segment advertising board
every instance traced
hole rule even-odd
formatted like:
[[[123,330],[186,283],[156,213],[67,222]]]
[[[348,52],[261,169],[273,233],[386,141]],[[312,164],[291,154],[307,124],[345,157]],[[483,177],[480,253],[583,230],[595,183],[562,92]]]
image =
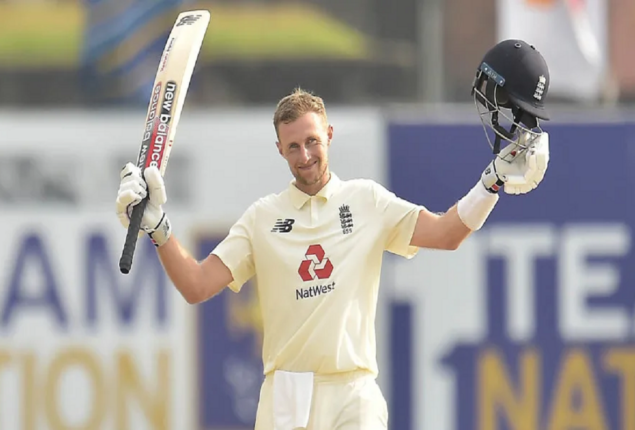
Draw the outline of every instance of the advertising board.
[[[397,344],[411,343],[409,348],[391,353],[391,391],[394,428],[401,430],[433,428],[452,430],[570,429],[635,430],[635,295],[632,287],[635,282],[633,239],[635,204],[635,123],[601,124],[549,124],[551,156],[549,169],[543,183],[530,194],[519,196],[503,195],[484,228],[471,237],[455,252],[423,251],[412,261],[394,260],[389,287],[394,305],[393,329]],[[492,157],[479,125],[445,125],[393,123],[389,127],[389,184],[397,194],[439,212],[447,210],[478,181],[482,170]]]

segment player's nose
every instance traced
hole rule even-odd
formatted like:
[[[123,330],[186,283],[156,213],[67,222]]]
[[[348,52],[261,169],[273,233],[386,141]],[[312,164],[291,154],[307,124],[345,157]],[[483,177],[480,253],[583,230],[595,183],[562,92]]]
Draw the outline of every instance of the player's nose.
[[[310,151],[304,146],[302,146],[300,150],[300,160],[303,164],[304,163],[308,162],[311,157]]]

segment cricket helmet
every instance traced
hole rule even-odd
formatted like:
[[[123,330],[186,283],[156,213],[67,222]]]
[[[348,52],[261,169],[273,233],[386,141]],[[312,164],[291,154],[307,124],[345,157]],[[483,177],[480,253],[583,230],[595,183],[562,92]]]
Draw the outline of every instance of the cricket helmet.
[[[545,106],[550,80],[549,70],[545,60],[535,47],[522,40],[510,39],[498,43],[486,53],[477,69],[471,92],[488,140],[495,154],[500,153],[501,139],[525,149],[520,142],[521,130],[535,135],[542,133],[539,120],[549,120],[550,116]],[[492,143],[487,127],[494,132],[494,143]]]

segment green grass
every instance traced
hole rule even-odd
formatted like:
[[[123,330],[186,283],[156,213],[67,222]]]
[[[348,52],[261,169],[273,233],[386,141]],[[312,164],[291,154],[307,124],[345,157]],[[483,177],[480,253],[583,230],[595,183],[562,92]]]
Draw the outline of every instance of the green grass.
[[[21,68],[45,65],[53,67],[73,67],[77,62],[81,45],[81,37],[83,29],[83,11],[78,7],[72,4],[64,4],[56,6],[44,4],[33,4],[21,5],[0,3],[0,68]]]
[[[260,58],[328,58],[361,59],[367,56],[366,42],[363,35],[317,10],[299,6],[287,7],[274,8],[236,8],[212,9],[213,21],[209,31],[205,47],[205,54],[213,58],[245,59]]]
[[[228,60],[243,61],[270,59],[364,59],[369,55],[364,35],[318,10],[301,5],[270,7],[231,7],[203,2],[188,8],[202,7],[211,10],[212,18],[200,61]],[[57,6],[4,4],[0,2],[0,68],[35,68],[39,67],[74,68],[79,62],[84,24],[84,14],[81,4],[62,4]]]

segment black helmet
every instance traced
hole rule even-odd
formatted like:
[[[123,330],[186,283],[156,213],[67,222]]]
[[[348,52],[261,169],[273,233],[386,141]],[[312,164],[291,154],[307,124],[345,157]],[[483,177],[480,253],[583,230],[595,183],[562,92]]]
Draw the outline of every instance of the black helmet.
[[[472,87],[472,91],[482,122],[485,116],[489,116],[489,121],[483,124],[493,129],[496,134],[496,140],[493,146],[495,154],[499,152],[501,139],[518,144],[518,133],[522,130],[537,134],[541,133],[538,120],[549,120],[550,116],[545,106],[545,101],[548,93],[550,78],[548,66],[542,55],[531,45],[522,40],[510,39],[498,43],[485,54],[478,68]],[[499,124],[499,114],[509,120],[512,127],[508,130]],[[501,109],[511,110],[511,116],[506,115]],[[487,111],[483,112],[479,105],[487,107]]]

